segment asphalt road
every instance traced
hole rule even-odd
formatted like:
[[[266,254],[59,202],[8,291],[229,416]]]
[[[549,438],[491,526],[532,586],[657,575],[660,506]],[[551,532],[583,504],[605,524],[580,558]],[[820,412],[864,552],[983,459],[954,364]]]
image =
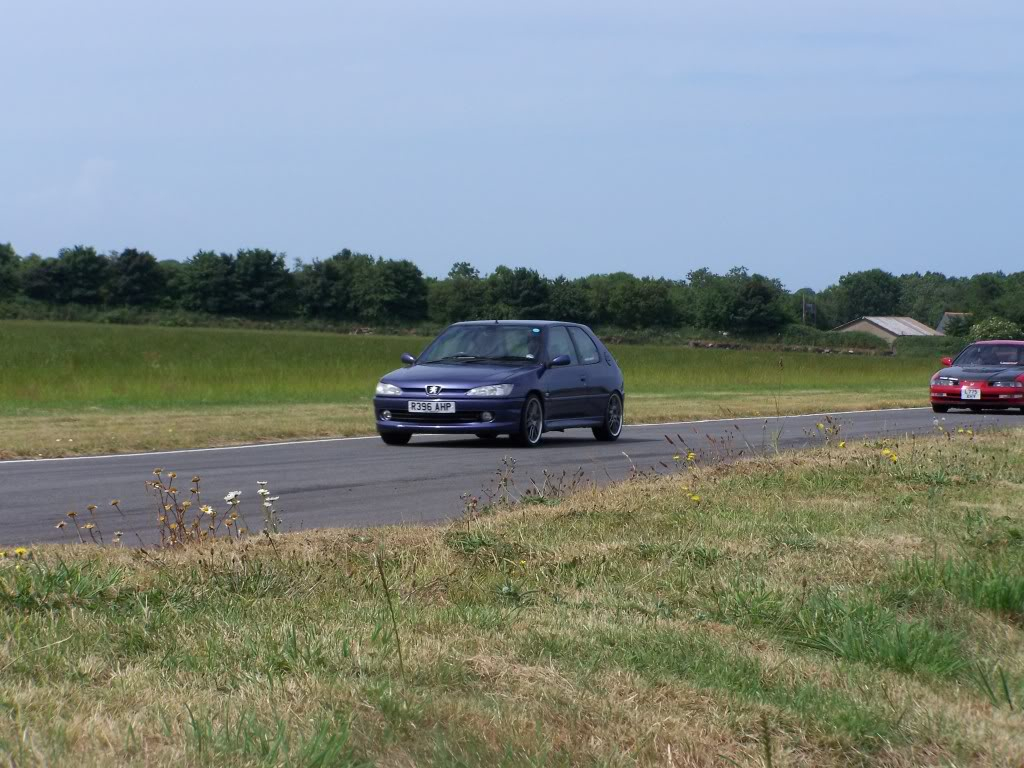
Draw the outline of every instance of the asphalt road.
[[[816,424],[826,421],[824,413],[806,416],[734,419],[627,427],[617,443],[599,443],[586,431],[548,434],[540,449],[521,449],[506,441],[418,436],[406,447],[389,447],[376,438],[353,438],[101,457],[0,462],[0,547],[77,539],[73,531],[55,529],[54,525],[71,509],[84,515],[87,504],[96,503],[106,535],[122,529],[126,545],[153,541],[157,504],[144,487],[155,466],[178,473],[178,487],[187,487],[192,475],[200,475],[207,500],[220,500],[230,490],[242,490],[243,511],[252,525],[260,519],[256,482],[266,480],[282,511],[285,530],[331,527],[354,527],[401,523],[431,523],[460,515],[465,505],[461,497],[492,487],[505,457],[515,458],[514,485],[522,491],[533,479],[542,483],[544,469],[555,474],[580,470],[594,483],[625,477],[632,463],[643,470],[671,460],[673,452],[664,435],[680,436],[705,461],[779,448],[794,449],[822,443]],[[937,420],[953,428],[963,425],[977,428],[1024,427],[1024,416],[1017,414],[934,414],[928,408],[832,414],[843,438],[892,437],[935,432]],[[113,497],[122,500],[123,519],[108,504]]]

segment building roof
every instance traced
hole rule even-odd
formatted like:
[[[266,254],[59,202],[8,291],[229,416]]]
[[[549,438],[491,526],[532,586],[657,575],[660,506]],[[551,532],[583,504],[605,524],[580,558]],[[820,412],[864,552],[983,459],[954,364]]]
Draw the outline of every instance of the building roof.
[[[910,317],[882,316],[866,316],[840,326],[834,330],[841,331],[846,330],[855,324],[864,321],[868,322],[885,331],[895,336],[942,336],[942,333]]]
[[[945,333],[946,327],[951,320],[956,319],[963,319],[972,317],[972,313],[966,312],[954,312],[946,311],[943,314],[936,328],[940,332]]]

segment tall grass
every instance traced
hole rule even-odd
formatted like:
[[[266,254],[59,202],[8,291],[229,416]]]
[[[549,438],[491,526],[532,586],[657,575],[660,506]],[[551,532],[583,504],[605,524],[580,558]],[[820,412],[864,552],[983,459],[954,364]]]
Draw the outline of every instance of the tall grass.
[[[0,320],[0,414],[40,408],[76,410],[93,407],[105,408],[351,402],[368,400],[378,377],[399,366],[399,355],[406,351],[418,354],[429,340],[423,337],[349,336],[290,331],[178,328]],[[612,349],[624,370],[629,393],[699,396],[744,391],[785,392],[819,390],[886,392],[895,388],[924,387],[935,366],[928,360],[863,356],[695,349],[660,345],[616,347]]]

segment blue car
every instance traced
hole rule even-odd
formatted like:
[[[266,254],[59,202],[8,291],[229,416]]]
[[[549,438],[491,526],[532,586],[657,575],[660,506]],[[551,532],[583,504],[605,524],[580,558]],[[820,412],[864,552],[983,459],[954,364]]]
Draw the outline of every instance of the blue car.
[[[576,324],[547,321],[477,321],[453,324],[441,333],[417,359],[406,353],[401,356],[407,367],[388,373],[377,385],[374,403],[377,429],[383,441],[390,445],[406,445],[413,434],[474,434],[485,439],[507,434],[524,447],[539,446],[544,432],[589,427],[598,440],[614,441],[622,432],[624,408],[624,380],[615,359],[589,328]]]

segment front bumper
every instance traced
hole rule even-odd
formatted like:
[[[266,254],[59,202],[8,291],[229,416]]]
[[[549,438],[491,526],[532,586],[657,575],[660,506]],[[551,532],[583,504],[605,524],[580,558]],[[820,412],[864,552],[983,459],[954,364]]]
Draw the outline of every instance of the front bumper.
[[[991,408],[1024,407],[1024,389],[985,386],[977,387],[980,391],[980,399],[962,400],[961,386],[930,386],[930,398],[931,404],[959,408]]]
[[[373,399],[377,432],[431,433],[438,434],[512,433],[519,431],[523,401],[517,398],[478,398],[452,397],[430,398],[403,396],[378,396]],[[456,410],[453,414],[409,413],[408,406],[409,401],[438,401],[454,401]],[[390,411],[390,418],[384,418],[383,411]],[[491,414],[491,419],[485,419],[483,414]]]

